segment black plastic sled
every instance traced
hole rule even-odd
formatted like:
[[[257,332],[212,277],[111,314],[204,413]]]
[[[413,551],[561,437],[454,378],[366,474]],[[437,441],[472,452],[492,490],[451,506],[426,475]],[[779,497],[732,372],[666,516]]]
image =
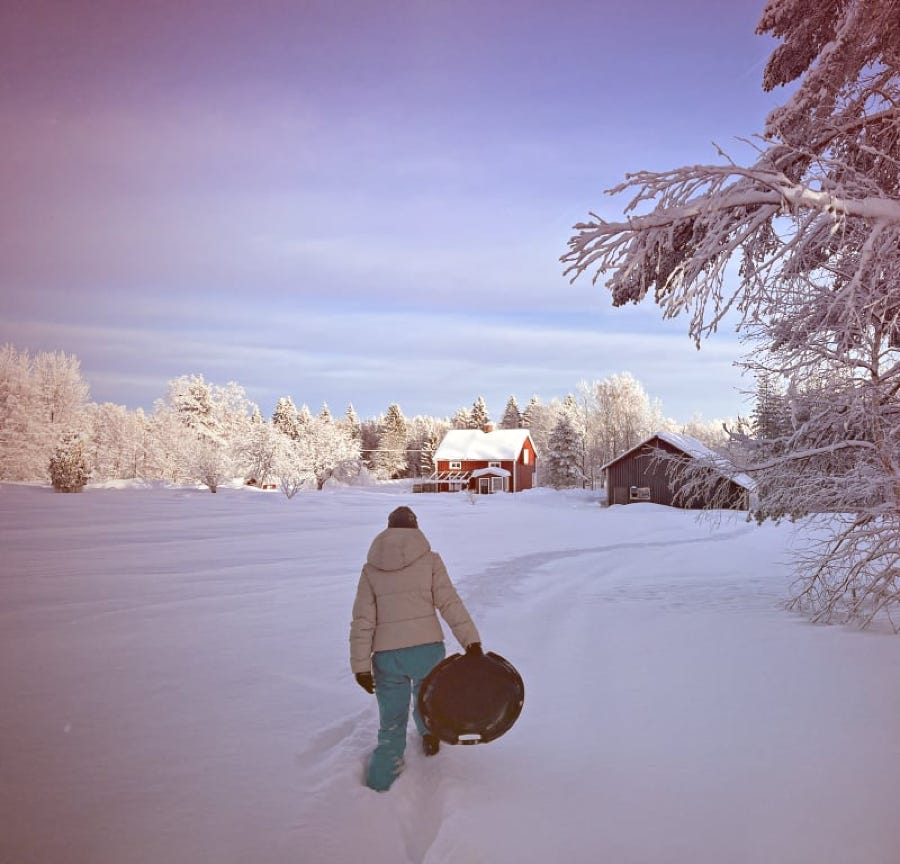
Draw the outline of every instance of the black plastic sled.
[[[446,743],[468,745],[489,742],[501,736],[511,728],[521,713],[524,701],[524,683],[518,672],[509,661],[492,651],[483,655],[475,656],[456,653],[443,660],[424,679],[420,688],[418,703],[422,718],[431,732]]]

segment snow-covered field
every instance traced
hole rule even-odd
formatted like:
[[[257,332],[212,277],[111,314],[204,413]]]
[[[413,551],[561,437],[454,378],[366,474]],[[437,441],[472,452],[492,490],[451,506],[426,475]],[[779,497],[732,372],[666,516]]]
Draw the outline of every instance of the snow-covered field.
[[[897,864],[900,858],[897,794],[900,771],[900,641],[891,636],[812,626],[778,606],[786,591],[789,526],[756,526],[730,514],[716,525],[652,504],[603,509],[588,495],[539,490],[514,496],[411,495],[398,485],[285,496],[246,489],[91,489],[80,495],[57,495],[45,488],[0,485],[0,862],[7,864],[125,864],[416,862],[684,864]],[[348,669],[348,623],[359,570],[372,537],[401,502],[413,506],[434,548],[441,552],[486,644],[515,663],[527,684],[524,712],[509,734],[485,746],[445,748],[432,760],[409,748],[406,771],[388,793],[376,794],[361,785],[363,766],[378,727],[375,701],[356,685]]]

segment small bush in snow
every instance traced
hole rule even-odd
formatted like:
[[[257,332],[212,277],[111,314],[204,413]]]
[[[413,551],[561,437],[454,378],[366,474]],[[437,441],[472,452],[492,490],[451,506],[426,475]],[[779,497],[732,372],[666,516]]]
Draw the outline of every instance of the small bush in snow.
[[[81,492],[89,477],[89,473],[86,462],[83,443],[80,437],[70,433],[59,444],[49,462],[49,473],[51,482],[54,489],[61,492]]]

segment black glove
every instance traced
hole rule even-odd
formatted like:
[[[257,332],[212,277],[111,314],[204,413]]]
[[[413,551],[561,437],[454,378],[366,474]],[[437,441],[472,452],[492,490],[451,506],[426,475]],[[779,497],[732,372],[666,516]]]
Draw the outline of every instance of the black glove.
[[[480,642],[474,642],[469,644],[466,648],[466,655],[471,656],[483,656],[482,646]]]
[[[358,684],[370,694],[373,694],[375,690],[375,684],[373,676],[371,672],[363,672],[359,673],[356,673],[355,677]]]

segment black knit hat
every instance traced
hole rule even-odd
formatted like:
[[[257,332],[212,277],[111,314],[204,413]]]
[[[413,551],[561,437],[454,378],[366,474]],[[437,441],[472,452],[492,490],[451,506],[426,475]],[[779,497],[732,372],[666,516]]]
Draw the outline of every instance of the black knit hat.
[[[389,515],[388,520],[388,528],[418,528],[417,518],[414,512],[408,506],[401,506],[392,511]]]

